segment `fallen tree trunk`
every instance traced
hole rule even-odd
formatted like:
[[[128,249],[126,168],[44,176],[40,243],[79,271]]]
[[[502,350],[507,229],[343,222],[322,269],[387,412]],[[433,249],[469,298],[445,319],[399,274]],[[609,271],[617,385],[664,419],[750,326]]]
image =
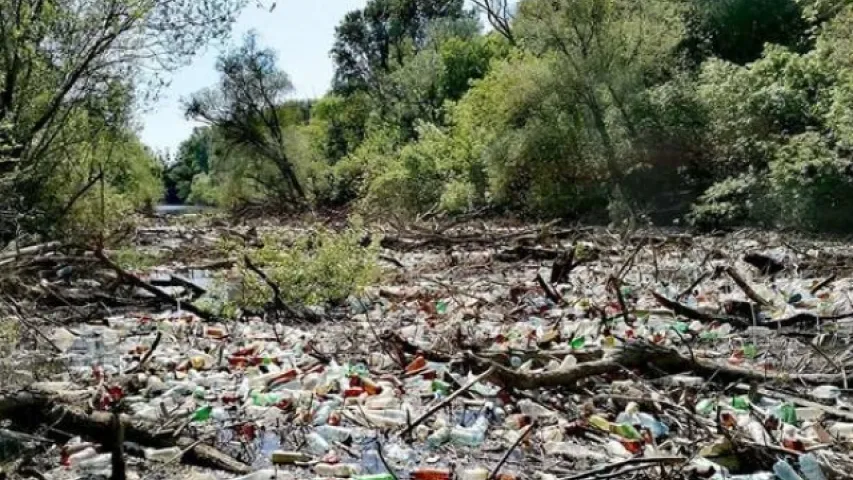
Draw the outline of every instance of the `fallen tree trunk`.
[[[101,251],[98,251],[94,253],[102,262],[105,265],[116,272],[123,281],[137,287],[150,293],[160,300],[173,305],[177,308],[191,313],[206,321],[215,321],[216,319],[212,314],[201,309],[190,303],[182,303],[177,299],[160,289],[142,280],[138,277],[126,271],[110,259]]]
[[[0,416],[17,421],[24,421],[31,425],[35,423],[49,423],[58,429],[89,438],[106,445],[114,441],[113,413],[101,411],[88,412],[60,403],[55,397],[43,392],[23,391],[16,393],[0,396]],[[248,466],[225,454],[214,447],[197,441],[189,437],[174,437],[171,430],[158,431],[156,426],[144,421],[136,420],[123,413],[119,419],[124,432],[125,439],[146,446],[161,448],[176,446],[183,449],[189,449],[184,459],[190,463],[238,474],[244,474],[252,471]]]
[[[559,387],[574,387],[579,381],[593,376],[619,373],[627,369],[647,369],[652,368],[665,373],[678,373],[688,371],[693,371],[701,375],[729,380],[788,383],[793,382],[803,382],[813,384],[843,384],[843,374],[793,374],[722,364],[706,358],[686,357],[674,349],[656,346],[645,342],[637,342],[625,346],[613,356],[590,362],[582,363],[566,368],[534,372],[519,372],[469,352],[465,353],[465,360],[480,369],[492,369],[491,380],[506,387],[524,390]]]

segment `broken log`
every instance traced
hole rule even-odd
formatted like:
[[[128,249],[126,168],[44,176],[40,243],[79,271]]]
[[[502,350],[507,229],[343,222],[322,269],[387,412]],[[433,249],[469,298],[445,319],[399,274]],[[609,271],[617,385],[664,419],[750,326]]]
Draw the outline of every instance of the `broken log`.
[[[623,347],[615,355],[591,362],[581,363],[571,367],[537,372],[519,372],[478,356],[470,352],[465,352],[465,360],[480,369],[487,368],[493,371],[489,378],[496,383],[505,387],[523,390],[560,387],[573,388],[579,381],[593,376],[618,373],[628,369],[646,369],[650,367],[662,372],[673,373],[691,371],[708,376],[730,380],[751,380],[761,382],[776,382],[780,383],[801,382],[813,384],[843,384],[843,374],[795,374],[722,364],[709,359],[684,356],[674,349],[657,346],[646,342],[634,342]]]
[[[113,413],[102,411],[86,412],[59,402],[57,398],[42,391],[21,391],[21,392],[0,396],[0,415],[15,421],[49,423],[55,428],[92,439],[105,445],[110,445],[116,442]],[[201,443],[190,437],[181,437],[175,438],[170,430],[159,431],[156,425],[123,414],[118,417],[125,439],[147,446],[162,448],[176,446],[182,448],[191,447],[183,459],[190,463],[238,474],[244,474],[252,471],[248,466],[225,454],[212,446]]]
[[[755,252],[744,255],[743,260],[744,262],[749,264],[758,269],[762,274],[771,275],[781,272],[785,269],[785,265],[777,259],[765,254]]]
[[[137,287],[150,293],[163,302],[172,304],[177,308],[191,313],[208,322],[217,320],[214,315],[209,312],[203,310],[190,303],[183,303],[169,294],[134,275],[128,272],[108,258],[102,251],[96,251],[95,254],[105,265],[117,273],[123,281]]]

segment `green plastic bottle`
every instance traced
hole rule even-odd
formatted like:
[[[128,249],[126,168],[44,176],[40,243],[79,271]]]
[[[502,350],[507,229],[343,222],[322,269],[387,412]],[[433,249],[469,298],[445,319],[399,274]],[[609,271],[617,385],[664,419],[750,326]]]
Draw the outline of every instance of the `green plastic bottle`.
[[[205,421],[210,418],[213,407],[209,405],[202,407],[195,411],[192,417],[192,421]]]

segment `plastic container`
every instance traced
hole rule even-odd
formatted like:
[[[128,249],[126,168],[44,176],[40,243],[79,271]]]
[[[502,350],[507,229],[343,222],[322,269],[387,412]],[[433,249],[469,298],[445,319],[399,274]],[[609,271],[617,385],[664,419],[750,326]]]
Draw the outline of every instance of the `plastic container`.
[[[307,461],[311,458],[301,452],[277,450],[271,453],[271,462],[277,465],[292,464],[298,462]]]
[[[773,467],[773,471],[779,480],[804,480],[794,469],[790,464],[783,460],[779,460]]]
[[[94,457],[98,454],[94,447],[88,446],[84,446],[83,450],[78,450],[70,454],[68,458],[68,464],[73,467],[78,466],[82,462],[86,460]]]
[[[344,442],[350,439],[353,435],[353,431],[352,428],[327,425],[321,425],[313,431],[328,442]]]
[[[809,453],[799,457],[799,465],[802,473],[806,480],[827,480],[818,461],[814,454]]]
[[[145,458],[153,461],[160,462],[167,462],[172,460],[181,455],[182,450],[178,447],[169,447],[171,448],[155,449],[145,449],[144,452]]]
[[[337,464],[319,463],[314,466],[314,473],[322,477],[348,478],[359,473],[361,468],[357,465],[351,464]]]
[[[412,471],[409,478],[412,480],[451,480],[451,471],[447,469],[435,468],[427,468],[419,468]]]
[[[479,447],[485,440],[486,433],[488,429],[488,419],[482,414],[471,427],[461,427],[457,426],[452,428],[450,432],[450,441],[456,445],[472,447]]]
[[[461,471],[457,477],[458,480],[488,480],[489,470],[483,467],[478,467],[474,468],[471,468]]]
[[[99,472],[105,470],[111,469],[112,461],[112,455],[109,453],[105,453],[96,455],[78,462],[74,467],[79,470],[86,472]]]
[[[319,433],[313,432],[305,436],[306,441],[306,445],[309,451],[317,455],[322,455],[328,452],[330,448],[329,444]]]

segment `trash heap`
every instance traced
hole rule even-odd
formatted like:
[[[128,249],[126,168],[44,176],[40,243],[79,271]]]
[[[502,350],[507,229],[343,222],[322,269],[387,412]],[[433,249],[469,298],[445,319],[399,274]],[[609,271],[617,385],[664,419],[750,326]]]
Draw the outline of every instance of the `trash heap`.
[[[772,237],[761,243],[731,235],[723,239],[655,234],[621,236],[584,231],[542,244],[459,242],[386,252],[400,263],[393,281],[371,289],[342,306],[344,320],[311,324],[250,318],[227,322],[206,320],[178,308],[132,312],[70,325],[51,323],[38,328],[58,351],[59,368],[0,399],[0,415],[10,420],[0,439],[13,435],[39,459],[29,467],[48,479],[110,477],[117,468],[127,469],[127,478],[209,478],[246,480],[324,478],[437,480],[659,478],[819,480],[850,477],[853,467],[853,411],[846,370],[853,358],[851,279],[837,261],[822,268],[822,255],[840,250],[828,244],[795,249]],[[120,423],[123,467],[117,467],[113,435]],[[12,363],[34,352],[18,350],[8,360]],[[13,416],[28,411],[28,422]]]

